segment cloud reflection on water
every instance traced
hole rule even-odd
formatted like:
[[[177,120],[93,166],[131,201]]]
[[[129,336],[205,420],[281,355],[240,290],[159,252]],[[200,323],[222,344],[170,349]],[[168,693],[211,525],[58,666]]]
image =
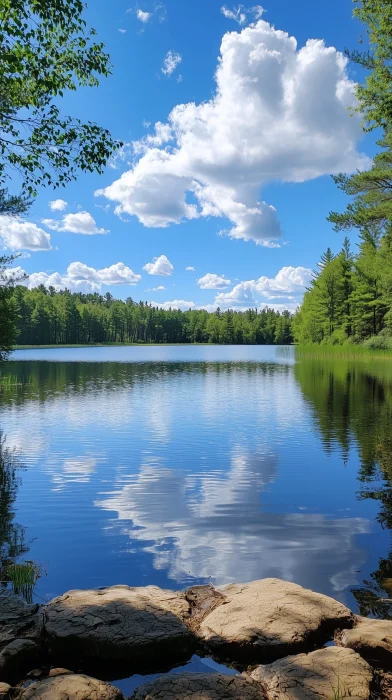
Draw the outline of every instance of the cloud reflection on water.
[[[155,570],[165,570],[168,576],[179,584],[195,579],[211,579],[217,584],[275,576],[294,581],[332,595],[337,595],[357,582],[355,573],[366,560],[366,553],[356,545],[356,536],[370,532],[371,524],[366,518],[330,518],[323,514],[298,512],[288,513],[268,512],[262,505],[262,494],[277,478],[277,456],[268,452],[249,453],[238,447],[233,450],[230,468],[227,473],[212,470],[191,475],[168,467],[162,459],[149,459],[143,463],[138,474],[105,499],[97,501],[96,505],[106,510],[117,512],[117,520],[112,520],[112,527],[119,526],[123,534],[128,534],[133,543],[140,542],[144,550],[151,553]]]

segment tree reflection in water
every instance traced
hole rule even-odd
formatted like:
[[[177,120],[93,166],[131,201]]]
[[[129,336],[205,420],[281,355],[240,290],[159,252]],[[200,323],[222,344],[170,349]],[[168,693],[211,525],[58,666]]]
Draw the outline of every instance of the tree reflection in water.
[[[392,364],[388,361],[373,361],[371,366],[364,362],[306,360],[298,363],[295,367],[296,376],[306,400],[311,404],[315,421],[320,431],[322,441],[326,451],[331,451],[336,444],[340,445],[343,455],[347,457],[354,443],[358,450],[360,462],[358,499],[375,499],[380,505],[378,520],[382,527],[392,533]],[[378,568],[362,586],[352,590],[362,615],[384,618],[392,618],[392,538],[389,557],[380,559]]]

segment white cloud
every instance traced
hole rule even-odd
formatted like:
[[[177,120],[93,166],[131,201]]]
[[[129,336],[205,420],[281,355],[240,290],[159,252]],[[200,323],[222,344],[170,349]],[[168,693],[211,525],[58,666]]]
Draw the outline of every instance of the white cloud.
[[[165,310],[173,309],[176,310],[186,311],[190,309],[198,309],[197,305],[192,301],[178,300],[172,300],[174,301],[159,302],[153,301],[151,302],[152,306],[155,306]]]
[[[143,268],[148,274],[153,275],[169,276],[173,273],[174,267],[165,255],[161,255],[161,256],[154,258],[152,262],[146,264]]]
[[[8,216],[0,216],[0,241],[4,248],[16,250],[46,251],[51,250],[51,236],[35,224],[22,219]]]
[[[178,66],[182,61],[182,56],[178,53],[169,50],[164,60],[161,70],[164,75],[171,76]]]
[[[179,300],[160,302],[151,302],[155,305],[165,309],[176,308],[183,310],[194,309],[203,309],[213,313],[218,307],[223,310],[232,309],[238,311],[245,311],[252,308],[257,308],[261,310],[267,306],[281,312],[287,310],[294,312],[301,302],[306,288],[312,278],[312,270],[301,266],[295,267],[282,267],[274,278],[263,276],[255,280],[243,281],[234,286],[232,290],[217,293],[213,302],[199,305],[192,301]],[[224,277],[220,278],[216,275],[209,274],[205,276],[207,285],[214,285],[214,278],[222,279],[224,283],[231,284]],[[219,287],[200,285],[205,289],[219,289]],[[204,279],[200,278],[199,283]]]
[[[49,208],[53,211],[63,211],[65,210],[67,206],[67,202],[65,200],[61,199],[57,199],[49,202]]]
[[[236,285],[231,291],[219,293],[216,297],[215,304],[221,308],[252,307],[259,307],[267,304],[276,308],[287,308],[293,311],[301,301],[306,287],[312,278],[312,270],[304,267],[283,267],[273,279],[263,276],[256,280],[243,281]]]
[[[137,19],[143,23],[147,23],[151,18],[152,17],[152,13],[146,11],[140,10],[142,9],[137,9],[136,13],[137,17]]]
[[[195,271],[195,267],[191,266],[187,266],[189,267],[186,267],[186,271]]]
[[[226,6],[222,6],[221,9],[222,14],[228,19],[234,20],[241,25],[245,23],[247,18],[246,12],[243,11],[244,9],[242,5],[238,5],[240,6],[235,7],[231,10]]]
[[[216,76],[217,87],[214,97],[207,102],[176,105],[166,121],[174,140],[170,143],[150,145],[131,168],[109,186],[95,193],[117,203],[115,214],[135,215],[145,227],[165,227],[183,220],[201,217],[218,217],[229,220],[230,226],[220,226],[228,236],[265,245],[280,239],[281,229],[276,209],[260,197],[260,190],[269,183],[277,181],[299,183],[328,174],[353,171],[367,166],[368,158],[357,151],[357,143],[362,135],[359,117],[350,115],[348,108],[355,104],[354,83],[348,78],[346,58],[333,47],[327,47],[321,40],[310,40],[298,50],[296,39],[260,19],[256,24],[224,35]]]
[[[117,30],[122,34],[125,34],[127,30],[125,29],[120,28],[120,29]]]
[[[257,5],[250,8],[246,8],[241,4],[236,7],[229,8],[225,5],[221,7],[221,12],[227,19],[231,19],[235,21],[240,25],[244,25],[248,18],[248,17],[254,20],[257,20],[261,18],[265,11],[261,5]]]
[[[92,268],[81,262],[73,262],[68,267],[65,274],[61,274],[58,272],[46,273],[48,272],[39,272],[31,273],[23,283],[30,289],[34,288],[42,284],[48,289],[51,285],[57,290],[68,289],[71,291],[78,291],[86,293],[91,292],[100,292],[102,285],[108,286],[115,285],[136,285],[141,279],[141,275],[136,274],[122,262],[117,263],[107,268],[99,269]],[[9,270],[9,274],[14,270],[19,273],[26,272],[19,267]]]
[[[89,212],[85,211],[81,211],[81,212],[66,214],[61,221],[50,219],[43,219],[42,223],[52,230],[60,232],[65,232],[88,235],[103,234],[109,233],[109,231],[102,228],[97,227],[95,220]]]
[[[160,285],[160,286],[147,290],[148,291],[162,291],[166,289],[164,286]]]
[[[223,276],[220,276],[212,273],[208,273],[199,279],[197,281],[201,289],[221,289],[226,287],[230,285],[232,282]]]

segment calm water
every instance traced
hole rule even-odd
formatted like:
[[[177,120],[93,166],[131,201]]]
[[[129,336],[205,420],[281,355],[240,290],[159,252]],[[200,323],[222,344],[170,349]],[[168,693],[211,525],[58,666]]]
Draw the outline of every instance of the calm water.
[[[72,588],[105,586],[119,583],[139,586],[151,583],[176,589],[210,581],[221,584],[276,575],[333,596],[366,613],[378,611],[376,596],[389,594],[392,577],[391,548],[392,504],[390,481],[392,474],[392,363],[295,361],[292,349],[264,347],[180,347],[47,349],[15,352],[8,371],[31,383],[0,395],[0,424],[5,441],[2,451],[15,450],[18,468],[12,478],[2,476],[3,554],[15,532],[24,536],[24,558],[38,562],[48,573],[40,579],[36,594],[45,600]]]

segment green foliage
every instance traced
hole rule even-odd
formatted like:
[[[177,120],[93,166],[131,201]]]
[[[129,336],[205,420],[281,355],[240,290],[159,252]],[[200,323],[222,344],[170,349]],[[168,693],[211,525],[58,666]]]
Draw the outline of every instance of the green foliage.
[[[6,360],[15,342],[16,334],[14,307],[12,297],[13,288],[16,282],[19,282],[24,278],[16,272],[11,272],[10,267],[17,258],[17,256],[2,256],[0,259],[0,363]]]
[[[371,350],[379,350],[390,351],[392,354],[392,337],[389,337],[383,334],[379,334],[381,335],[371,337],[364,342],[365,347]]]
[[[98,85],[99,78],[110,74],[109,58],[101,43],[95,42],[95,31],[87,28],[83,15],[85,4],[80,0],[0,0],[0,185],[8,180],[15,170],[20,174],[24,189],[31,195],[35,195],[38,186],[49,185],[56,187],[66,184],[75,178],[77,170],[102,172],[106,162],[117,146],[107,130],[91,122],[84,123],[78,119],[62,115],[59,107],[55,102],[68,90],[74,91],[81,86],[92,87]]]
[[[13,195],[9,195],[7,189],[0,189],[0,215],[14,216],[22,214],[26,212],[30,205],[30,200],[25,196],[23,194],[19,196]]]
[[[335,257],[328,257],[328,261],[321,265],[305,295],[303,304],[293,319],[293,331],[295,340],[301,344],[324,343],[332,344],[359,343],[379,334],[392,338],[392,237],[389,233],[382,235],[377,232],[371,233],[365,230],[361,233],[359,251],[355,257],[351,254],[348,239],[345,239],[342,251]],[[368,348],[389,349],[388,341],[369,341]]]
[[[327,219],[334,224],[334,229],[338,231],[345,231],[353,228],[357,228],[363,231],[370,231],[374,235],[389,231],[392,223],[392,132],[388,132],[378,143],[382,150],[374,159],[371,169],[363,172],[358,172],[351,176],[341,174],[333,178],[338,187],[349,196],[355,198],[348,205],[344,213],[331,212]]]
[[[353,0],[355,5],[354,16],[366,26],[367,37],[370,49],[366,52],[354,51],[346,51],[347,56],[354,62],[369,71],[364,84],[357,86],[358,107],[357,111],[363,115],[365,130],[371,130],[379,126],[388,131],[392,125],[392,35],[391,31],[392,21],[392,0]]]
[[[283,314],[267,308],[262,311],[250,310],[244,313],[232,311],[209,313],[203,310],[192,310],[183,312],[178,310],[164,310],[142,302],[136,304],[131,298],[124,301],[116,300],[110,295],[71,293],[67,291],[56,292],[53,288],[39,287],[31,291],[22,286],[16,286],[12,295],[11,303],[16,324],[17,337],[19,345],[41,345],[109,343],[195,343],[246,344],[288,344],[292,343],[291,316],[286,310]]]
[[[36,564],[32,561],[26,561],[19,563],[13,563],[8,565],[5,571],[6,578],[6,582],[11,582],[13,593],[21,595],[30,603],[32,602],[34,589],[37,582],[41,576],[41,567]]]

